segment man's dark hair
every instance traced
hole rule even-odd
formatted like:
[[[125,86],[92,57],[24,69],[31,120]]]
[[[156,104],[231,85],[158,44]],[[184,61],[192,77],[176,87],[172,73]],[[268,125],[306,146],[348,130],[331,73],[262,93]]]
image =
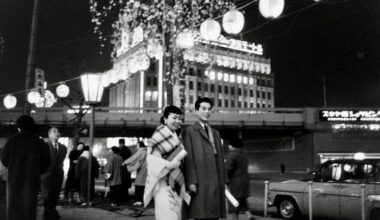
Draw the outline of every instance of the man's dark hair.
[[[16,126],[23,131],[34,131],[36,129],[36,125],[33,118],[31,116],[27,115],[21,115],[16,121]]]
[[[118,143],[119,141],[119,144],[125,144],[125,140],[123,139],[119,139]]]
[[[116,154],[119,154],[121,150],[120,149],[119,147],[114,146],[112,147],[111,148],[112,152]]]
[[[212,107],[213,107],[213,103],[211,99],[207,97],[202,97],[204,98],[200,98],[196,100],[195,105],[195,110],[199,110],[200,106],[201,103],[205,102],[210,104],[211,106]]]

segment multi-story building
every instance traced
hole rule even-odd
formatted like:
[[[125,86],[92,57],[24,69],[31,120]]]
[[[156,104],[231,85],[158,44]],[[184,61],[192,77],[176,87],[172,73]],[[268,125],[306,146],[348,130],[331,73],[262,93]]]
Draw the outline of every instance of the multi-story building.
[[[185,50],[183,54],[186,69],[184,95],[185,93],[185,108],[192,108],[197,98],[206,96],[212,99],[216,108],[226,110],[269,108],[274,108],[274,78],[271,69],[270,59],[264,58],[262,46],[244,41],[232,39],[228,39],[222,36],[216,41],[211,42],[203,40],[200,36],[196,36],[195,41],[195,47]],[[163,62],[161,58],[150,59],[150,67],[145,71],[131,71],[136,73],[132,74],[127,66],[132,63],[130,62],[131,57],[137,57],[148,50],[149,45],[144,42],[140,42],[120,53],[114,64],[114,68],[108,72],[113,83],[110,87],[109,99],[111,107],[161,108],[165,106],[166,100],[165,84],[163,80]]]

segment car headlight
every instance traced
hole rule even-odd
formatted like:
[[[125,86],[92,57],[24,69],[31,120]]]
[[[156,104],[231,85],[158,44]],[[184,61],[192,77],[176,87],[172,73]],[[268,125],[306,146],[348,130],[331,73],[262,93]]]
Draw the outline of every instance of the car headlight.
[[[380,195],[368,195],[368,197],[367,197],[370,202],[376,201],[379,202],[380,200]]]

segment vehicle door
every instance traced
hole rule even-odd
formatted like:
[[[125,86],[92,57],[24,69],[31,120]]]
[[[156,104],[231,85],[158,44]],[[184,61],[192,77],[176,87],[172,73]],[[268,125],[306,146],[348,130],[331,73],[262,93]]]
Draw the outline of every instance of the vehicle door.
[[[341,165],[337,163],[332,163],[328,164],[323,164],[315,178],[313,180],[313,193],[312,198],[313,216],[332,218],[339,216],[339,192],[341,184],[336,180],[339,180],[341,172]],[[308,190],[306,190],[304,198],[305,209],[308,213],[309,208],[308,197]]]
[[[372,195],[375,194],[375,187],[373,175],[374,165],[366,163],[362,163],[352,164],[346,163],[348,164],[343,164],[343,168],[342,183],[340,193],[340,198],[339,202],[340,206],[340,213],[341,219],[350,219],[354,220],[361,219],[361,212],[362,208],[361,197],[361,184],[365,184],[364,192],[365,204],[366,215],[368,215],[369,204],[368,199],[368,195]]]

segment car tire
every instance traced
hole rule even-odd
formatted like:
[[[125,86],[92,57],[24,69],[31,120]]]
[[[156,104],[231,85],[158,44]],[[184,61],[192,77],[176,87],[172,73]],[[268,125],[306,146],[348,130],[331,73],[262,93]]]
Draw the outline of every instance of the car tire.
[[[291,198],[284,198],[280,200],[277,206],[277,209],[279,216],[285,219],[300,219],[300,212],[297,203]]]

